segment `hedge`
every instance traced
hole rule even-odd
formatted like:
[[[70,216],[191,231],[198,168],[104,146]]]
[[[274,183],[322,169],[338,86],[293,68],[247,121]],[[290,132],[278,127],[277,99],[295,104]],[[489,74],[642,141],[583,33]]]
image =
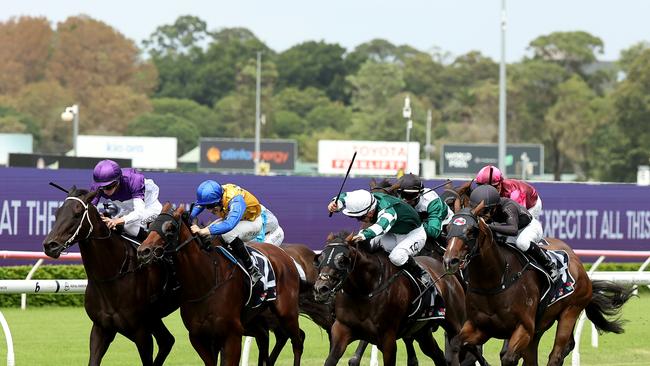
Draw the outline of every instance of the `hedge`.
[[[86,274],[82,265],[42,265],[36,272],[32,279],[87,279]],[[27,302],[28,306],[48,306],[52,305],[61,306],[83,306],[83,294],[31,294],[27,296]],[[0,279],[25,279],[32,266],[0,266]],[[642,263],[611,263],[605,262],[598,266],[598,271],[637,271],[640,267]],[[20,307],[20,294],[5,294],[0,297],[0,307]],[[646,286],[640,286],[641,291],[650,291]],[[586,263],[584,267],[588,270],[591,266],[591,263]]]

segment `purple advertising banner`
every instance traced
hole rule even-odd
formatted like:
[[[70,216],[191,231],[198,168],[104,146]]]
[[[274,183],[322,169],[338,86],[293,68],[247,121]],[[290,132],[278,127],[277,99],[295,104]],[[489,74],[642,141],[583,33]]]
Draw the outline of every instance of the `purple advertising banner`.
[[[533,183],[542,197],[544,211],[541,219],[546,236],[559,238],[568,242],[573,248],[590,249],[650,250],[650,187],[625,184]],[[338,191],[343,177],[315,177],[228,175],[213,173],[179,173],[145,172],[145,176],[152,179],[159,185],[161,202],[170,201],[176,204],[194,201],[196,186],[206,179],[214,179],[221,183],[235,183],[250,191],[277,216],[285,232],[285,243],[305,243],[315,249],[321,249],[329,232],[355,229],[357,222],[338,213],[329,219],[326,205]],[[93,173],[85,170],[44,170],[29,168],[0,168],[0,250],[42,251],[42,240],[52,226],[56,209],[61,205],[65,197],[64,193],[47,185],[51,181],[65,187],[89,188]],[[369,178],[350,178],[346,183],[345,190],[368,188]],[[426,182],[429,187],[439,184],[441,179]],[[207,221],[210,214],[205,214],[202,221]],[[76,246],[71,251],[79,251]]]

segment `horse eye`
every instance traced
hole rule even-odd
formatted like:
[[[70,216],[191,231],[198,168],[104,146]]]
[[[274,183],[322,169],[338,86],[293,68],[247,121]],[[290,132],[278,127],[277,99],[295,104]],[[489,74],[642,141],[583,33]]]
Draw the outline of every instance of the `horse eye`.
[[[337,268],[341,269],[345,269],[347,266],[348,262],[348,258],[341,253],[336,256],[334,261]]]

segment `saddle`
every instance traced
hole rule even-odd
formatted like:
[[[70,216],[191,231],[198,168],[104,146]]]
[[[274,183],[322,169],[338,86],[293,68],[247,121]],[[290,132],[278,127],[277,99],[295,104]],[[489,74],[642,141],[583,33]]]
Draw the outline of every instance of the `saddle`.
[[[252,281],[248,272],[237,258],[226,248],[222,246],[216,246],[215,249],[229,260],[240,268],[248,280],[249,295],[245,305],[250,308],[256,308],[268,301],[272,301],[277,298],[276,277],[271,264],[268,258],[258,250],[249,246],[246,247],[250,254],[252,259],[255,263],[263,276],[254,286],[251,286]]]

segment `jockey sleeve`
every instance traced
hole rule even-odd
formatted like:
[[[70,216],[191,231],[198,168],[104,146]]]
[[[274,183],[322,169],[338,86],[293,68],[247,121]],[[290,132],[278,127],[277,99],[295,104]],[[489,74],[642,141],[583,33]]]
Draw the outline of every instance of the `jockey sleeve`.
[[[375,223],[366,229],[360,231],[359,234],[363,235],[365,239],[371,239],[377,236],[382,235],[386,233],[390,230],[397,220],[397,214],[396,210],[392,207],[387,207],[379,212]]]
[[[520,214],[519,205],[510,199],[502,198],[500,205],[500,210],[499,214],[494,216],[495,222],[488,225],[492,230],[497,233],[509,236],[516,236],[520,228],[524,227],[528,224],[520,220]],[[523,206],[521,210],[525,210]]]
[[[133,198],[133,210],[123,217],[126,225],[134,222],[141,221],[145,218],[145,201],[141,198]]]
[[[209,226],[210,234],[213,235],[217,235],[225,233],[231,231],[241,220],[247,207],[243,196],[239,195],[236,195],[229,201],[228,206],[228,214],[224,220],[214,223]]]
[[[192,222],[200,213],[204,211],[205,208],[203,206],[199,205],[194,205],[190,214],[190,222]]]
[[[446,218],[448,211],[447,205],[439,198],[432,201],[428,204],[427,211],[427,217],[423,221],[423,226],[426,232],[428,237],[435,238],[439,236],[442,231],[442,221]]]

